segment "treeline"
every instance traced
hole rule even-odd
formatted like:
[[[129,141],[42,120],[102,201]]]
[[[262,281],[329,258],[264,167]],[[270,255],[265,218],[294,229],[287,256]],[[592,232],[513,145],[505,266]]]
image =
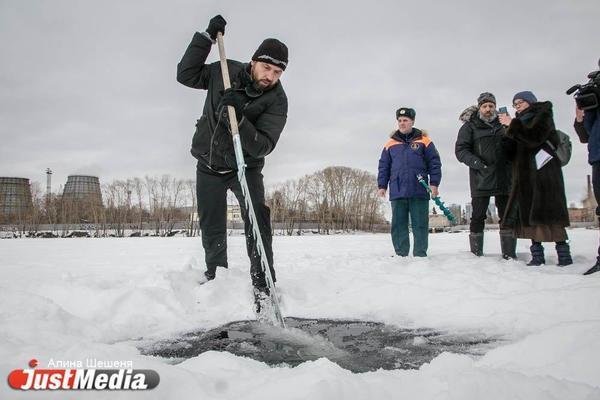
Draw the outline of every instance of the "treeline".
[[[304,223],[316,224],[319,233],[327,233],[331,230],[355,230],[372,231],[376,225],[385,223],[382,208],[382,201],[377,195],[376,177],[368,172],[347,167],[329,167],[296,180],[290,180],[275,187],[270,193],[271,218],[274,223],[281,223],[286,233],[290,235]]]
[[[195,236],[199,233],[197,223],[192,217],[196,209],[196,185],[194,180],[183,180],[164,175],[159,177],[132,178],[101,185],[102,200],[92,195],[63,195],[59,193],[48,195],[42,192],[40,184],[34,182],[31,186],[33,208],[8,216],[0,216],[0,225],[20,235],[34,236],[39,232],[49,230],[64,236],[75,230],[86,230],[90,235],[99,237],[149,234],[157,236],[169,236],[177,232],[182,232],[189,236]],[[372,231],[376,225],[385,224],[381,200],[376,195],[376,177],[368,172],[345,167],[330,167],[305,177],[280,184],[267,191],[267,202],[270,207],[273,226],[283,230],[288,235],[296,234],[304,225],[321,233],[327,233],[331,230],[357,230]],[[234,195],[228,197],[228,204],[234,204]]]
[[[33,183],[31,187],[33,208],[0,219],[0,224],[9,224],[21,234],[38,232],[42,226],[53,231],[60,231],[62,236],[75,229],[85,229],[95,236],[125,236],[127,231],[139,232],[148,231],[155,236],[167,236],[173,233],[175,226],[186,231],[189,236],[197,235],[197,227],[190,218],[192,212],[196,209],[195,180],[180,180],[167,175],[158,177],[133,178],[124,180],[116,180],[108,184],[101,185],[102,199],[91,194],[64,195],[60,193],[46,195],[40,189],[39,183]]]

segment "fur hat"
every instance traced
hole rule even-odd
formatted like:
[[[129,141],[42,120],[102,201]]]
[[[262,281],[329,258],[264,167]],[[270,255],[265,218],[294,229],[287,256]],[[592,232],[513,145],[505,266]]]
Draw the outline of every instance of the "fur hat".
[[[494,95],[492,93],[488,92],[484,92],[479,95],[479,96],[477,100],[477,107],[481,107],[482,104],[490,102],[491,103],[496,104],[496,99]]]
[[[284,70],[286,69],[288,62],[288,47],[277,39],[269,38],[264,40],[252,56],[252,60],[266,63],[274,65]]]
[[[416,116],[416,112],[414,109],[405,107],[400,107],[396,112],[396,119],[400,118],[401,117],[407,117],[413,120],[414,121]]]
[[[518,99],[522,100],[530,104],[530,105],[537,102],[538,101],[535,95],[530,91],[523,91],[516,93],[513,98],[513,103]]]

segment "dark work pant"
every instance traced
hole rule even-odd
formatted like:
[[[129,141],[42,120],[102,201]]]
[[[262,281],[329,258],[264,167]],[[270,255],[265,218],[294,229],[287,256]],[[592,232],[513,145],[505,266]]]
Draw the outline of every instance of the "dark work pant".
[[[592,180],[593,190],[595,197],[596,201],[598,205],[596,209],[596,215],[600,217],[600,162],[596,162],[592,164]]]
[[[596,162],[592,164],[592,180],[593,190],[597,204],[596,213],[599,219],[600,224],[600,162]],[[600,263],[600,244],[599,242],[598,251],[598,257],[597,259]]]
[[[491,196],[484,196],[480,197],[474,197],[471,199],[472,211],[470,226],[470,232],[475,233],[483,232],[486,218],[487,218],[487,212]],[[501,223],[508,200],[508,195],[496,195],[495,198],[495,204],[498,211],[498,215]]]
[[[260,260],[260,256],[257,250],[241,188],[236,171],[225,174],[219,174],[211,171],[199,162],[197,168],[197,197],[199,224],[202,235],[202,242],[205,253],[205,260],[208,271],[214,272],[217,266],[227,266],[227,190],[231,190],[235,195],[240,205],[242,216],[244,221],[247,250],[251,265],[251,274],[252,282],[255,287],[265,287],[266,283]],[[246,178],[264,246],[267,259],[274,282],[275,274],[273,267],[272,237],[270,219],[270,210],[265,203],[263,175],[260,167],[246,169]]]
[[[423,257],[427,256],[428,240],[428,215],[429,199],[405,198],[391,201],[392,209],[392,224],[391,229],[392,241],[396,254],[403,256],[407,256],[409,252],[410,246],[409,232],[408,228],[409,216],[412,228],[414,241],[413,255],[417,257]]]

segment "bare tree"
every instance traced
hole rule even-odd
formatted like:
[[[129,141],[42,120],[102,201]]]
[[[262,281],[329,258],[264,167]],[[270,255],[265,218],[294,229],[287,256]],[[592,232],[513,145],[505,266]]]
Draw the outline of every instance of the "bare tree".
[[[273,208],[273,220],[282,224],[286,233],[291,234],[295,229],[299,229],[302,222],[316,222],[319,232],[329,233],[329,229],[356,230],[372,230],[375,224],[384,222],[383,214],[381,210],[381,199],[376,196],[376,177],[368,172],[345,167],[329,167],[311,175],[292,181],[288,181],[276,187],[271,196],[270,203]]]
[[[306,203],[306,190],[308,178],[305,177],[298,180],[289,180],[278,186],[275,192],[276,196],[275,201],[271,200],[271,204],[276,203],[276,216],[282,224],[283,228],[287,235],[292,235],[297,223],[305,219]]]
[[[185,180],[184,184],[187,195],[188,204],[191,204],[191,209],[188,221],[189,222],[187,228],[188,236],[195,236],[197,232],[198,228],[195,220],[194,215],[197,215],[196,194],[196,180]]]
[[[147,194],[148,197],[149,215],[151,222],[154,226],[154,230],[156,235],[160,235],[160,230],[161,224],[160,220],[159,191],[158,182],[155,178],[146,176],[145,178]]]
[[[325,175],[323,171],[318,171],[307,178],[307,199],[309,206],[314,211],[316,219],[318,223],[318,232],[320,233],[324,232],[328,234],[331,227],[332,218],[329,205],[328,193],[325,189],[326,186],[325,181]]]
[[[183,204],[185,184],[183,180],[172,178],[168,176],[163,176],[163,180],[167,183],[166,208],[164,218],[165,220],[164,235],[171,234],[174,228],[175,222],[181,220],[182,217],[181,208]]]
[[[117,237],[123,237],[126,226],[128,213],[127,205],[128,191],[128,186],[126,181],[115,181],[104,186],[103,190],[106,201],[107,217]]]
[[[41,186],[38,182],[32,182],[30,186],[32,199],[32,205],[33,207],[29,216],[29,226],[28,230],[30,235],[34,235],[38,232],[40,224],[42,223],[44,214],[43,212],[44,208],[45,197],[42,191]]]

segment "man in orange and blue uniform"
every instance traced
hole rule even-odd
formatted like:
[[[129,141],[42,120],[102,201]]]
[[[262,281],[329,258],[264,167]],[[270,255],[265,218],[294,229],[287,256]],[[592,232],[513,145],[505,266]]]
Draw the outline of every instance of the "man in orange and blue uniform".
[[[429,183],[434,197],[439,196],[438,189],[441,179],[441,162],[439,154],[434,144],[426,133],[414,127],[416,113],[414,109],[403,107],[396,111],[398,129],[392,133],[391,138],[386,144],[379,159],[378,176],[378,195],[384,197],[389,185],[389,197],[392,207],[392,225],[391,229],[392,241],[396,254],[404,257],[409,254],[410,244],[408,225],[409,221],[409,215],[414,238],[413,257],[426,257],[428,245],[428,223],[429,201],[430,195],[417,179],[417,175],[421,175]]]

